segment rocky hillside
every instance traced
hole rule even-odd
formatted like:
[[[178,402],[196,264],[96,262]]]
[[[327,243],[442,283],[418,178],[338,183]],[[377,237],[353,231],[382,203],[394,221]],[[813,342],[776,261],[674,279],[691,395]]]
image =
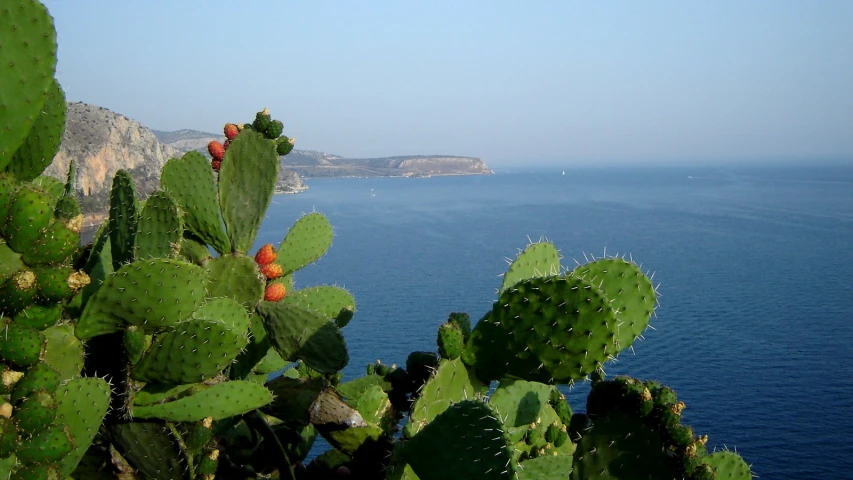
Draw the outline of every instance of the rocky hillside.
[[[361,177],[394,176],[414,177],[452,175],[475,175],[492,173],[484,161],[478,158],[455,156],[427,155],[400,156],[381,158],[349,158],[317,151],[295,149],[282,159],[282,166],[304,178],[323,177]],[[222,140],[222,135],[213,134],[186,129],[172,132],[153,131],[163,143],[182,151],[196,150],[206,154],[206,146],[212,140]]]
[[[178,157],[192,148],[179,148],[163,142],[148,128],[136,121],[101,107],[79,102],[68,102],[66,126],[60,151],[45,174],[64,180],[71,159],[77,159],[77,187],[87,224],[98,223],[105,217],[112,180],[116,172],[121,169],[128,170],[134,178],[138,194],[144,198],[159,187],[159,175],[162,167],[168,159]],[[279,193],[290,193],[305,189],[304,185],[295,173],[285,171],[281,176],[277,189]]]

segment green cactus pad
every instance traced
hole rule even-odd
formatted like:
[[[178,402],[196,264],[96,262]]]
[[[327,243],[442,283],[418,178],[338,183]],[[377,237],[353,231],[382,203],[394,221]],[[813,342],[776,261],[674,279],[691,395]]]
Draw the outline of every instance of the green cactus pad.
[[[702,458],[702,463],[709,465],[714,469],[716,480],[752,480],[752,473],[750,467],[746,463],[737,453],[730,451],[719,451]]]
[[[602,292],[584,280],[568,276],[535,278],[523,281],[502,294],[491,312],[475,327],[462,359],[477,368],[478,374],[485,380],[500,378],[506,373],[519,378],[546,383],[565,383],[580,379],[601,368],[602,364],[619,352],[614,340],[618,326],[613,310]]]
[[[542,383],[517,380],[506,379],[501,381],[497,388],[491,396],[489,402],[501,417],[510,439],[514,442],[520,441],[530,424],[541,418],[543,410],[547,403],[551,387]]]
[[[238,254],[226,254],[205,262],[204,266],[208,272],[207,290],[210,297],[228,297],[251,309],[257,302],[263,298],[264,284],[260,279],[257,265],[252,258]]]
[[[302,217],[293,225],[279,247],[276,261],[282,268],[285,275],[300,269],[317,260],[326,253],[331,245],[333,234],[331,225],[326,217],[319,213],[313,212]]]
[[[621,258],[604,258],[578,267],[574,270],[573,275],[583,278],[600,288],[605,295],[611,302],[611,306],[616,312],[619,328],[617,335],[617,342],[621,350],[630,346],[644,331],[655,309],[656,293],[651,281],[642,272],[638,266]]]
[[[391,390],[391,383],[385,380],[382,376],[376,375],[368,375],[356,378],[347,382],[339,384],[336,389],[341,395],[349,400],[354,401],[358,399],[364,392],[375,386],[379,386],[385,391]]]
[[[64,196],[65,186],[59,179],[46,175],[40,175],[30,182],[30,183],[46,192],[51,198],[54,206],[59,199]]]
[[[15,273],[24,269],[26,265],[22,262],[20,253],[15,252],[0,240],[0,284],[2,284],[11,277]]]
[[[268,383],[267,386],[274,396],[274,401],[262,408],[263,412],[287,423],[302,426],[310,425],[311,407],[315,402],[322,391],[326,388],[322,379],[301,378],[290,378],[283,376],[279,376]]]
[[[126,356],[130,365],[135,365],[141,358],[150,345],[151,341],[151,335],[146,334],[143,330],[135,326],[130,326],[123,331],[122,338],[122,342]]]
[[[134,238],[134,258],[140,259],[155,258],[167,258],[174,257],[176,252],[180,249],[180,243],[182,239],[183,228],[177,204],[168,194],[162,191],[158,191],[149,196],[139,218],[136,234]]]
[[[185,226],[188,230],[208,244],[221,254],[230,252],[232,247],[223,227],[219,212],[215,179],[214,174],[208,162],[202,154],[198,152],[192,151],[185,154],[179,159],[171,159],[164,165],[161,175],[161,188],[169,193],[183,209]]]
[[[179,253],[180,257],[186,261],[199,265],[201,265],[206,261],[211,258],[210,252],[206,244],[205,244],[197,237],[185,230],[180,242],[180,249]]]
[[[211,319],[194,319],[177,325],[174,330],[156,336],[151,346],[139,362],[135,364],[131,372],[131,377],[139,381],[172,384],[181,384],[202,382],[214,377],[233,361],[241,350],[248,342],[248,319],[245,320],[245,328],[241,331],[223,321]],[[240,310],[246,318],[245,311]]]
[[[22,258],[28,265],[43,265],[61,263],[66,262],[75,252],[80,244],[80,235],[61,222],[55,222],[42,230],[39,234],[38,238],[34,241],[29,250],[23,252]]]
[[[42,230],[48,226],[53,220],[53,201],[49,194],[43,190],[31,185],[24,185],[18,189],[11,207],[6,226],[6,238],[8,246],[16,252],[22,253],[29,249],[38,238]]]
[[[54,325],[59,321],[62,314],[62,307],[59,305],[43,306],[45,305],[32,305],[15,315],[13,320],[16,324],[29,326],[38,330],[42,330],[50,326]]]
[[[80,375],[83,367],[84,348],[82,342],[74,335],[74,327],[69,324],[61,324],[42,330],[46,343],[43,356],[44,363],[56,370],[62,379],[69,379]]]
[[[96,336],[117,331],[122,326],[127,324],[140,326],[147,332],[152,333],[167,327],[173,327],[190,316],[202,303],[205,297],[206,272],[201,267],[177,260],[165,259],[142,260],[126,265],[109,277],[87,303],[76,328],[76,335],[83,340]]]
[[[236,301],[229,298],[224,297],[220,298],[208,298],[192,315],[193,319],[213,320],[221,322],[229,328],[241,333],[246,336],[250,329],[250,319],[246,310]]]
[[[68,426],[60,423],[56,423],[30,437],[27,441],[20,443],[15,453],[17,458],[22,464],[27,465],[39,463],[51,463],[60,460],[72,451],[74,447],[74,439]]]
[[[281,370],[287,366],[287,362],[281,358],[280,354],[272,348],[269,348],[264,356],[252,369],[252,373],[264,375],[267,375]]]
[[[355,407],[359,412],[366,423],[370,425],[376,425],[381,427],[383,431],[390,433],[396,425],[393,408],[388,396],[381,386],[375,385],[366,390],[359,396],[355,402]]]
[[[12,323],[5,326],[0,332],[0,358],[21,367],[25,368],[38,362],[43,351],[45,340],[44,334],[30,327],[19,325]]]
[[[209,388],[189,396],[165,403],[143,406],[132,406],[131,411],[132,416],[139,418],[158,418],[170,421],[199,421],[208,417],[218,420],[236,415],[240,415],[262,407],[272,401],[273,397],[270,391],[262,385],[247,381],[233,380],[214,385]]]
[[[14,461],[14,452],[20,440],[21,434],[11,419],[6,417],[0,416],[0,457],[11,457]],[[13,466],[16,464],[13,460]]]
[[[109,426],[110,437],[116,448],[127,461],[146,478],[156,480],[189,480],[190,476],[187,467],[188,460],[185,453],[181,447],[179,439],[175,437],[173,432],[162,422],[149,422],[135,421],[126,423],[113,424]]]
[[[591,478],[614,479],[657,478],[682,478],[683,474],[679,459],[668,452],[664,445],[658,432],[648,427],[639,419],[624,413],[617,412],[595,419],[593,427],[583,435],[577,444],[573,462],[573,470],[570,475],[570,480],[579,480]]]
[[[42,361],[27,370],[24,375],[14,386],[12,390],[11,399],[12,403],[16,404],[25,398],[36,392],[41,391],[52,393],[56,391],[62,378],[58,371]]]
[[[435,372],[424,385],[419,396],[412,407],[409,421],[403,431],[404,435],[411,437],[415,435],[440,414],[452,405],[457,402],[476,398],[484,393],[486,388],[469,370],[467,366],[460,360],[450,360],[442,359]]]
[[[252,374],[258,363],[262,361],[271,350],[283,363],[284,361],[272,347],[263,324],[261,317],[255,313],[251,313],[249,317],[250,324],[249,328],[250,340],[243,352],[240,353],[234,363],[230,368],[229,374],[232,379],[243,379],[248,375]]]
[[[12,316],[32,305],[36,299],[38,292],[36,277],[32,271],[26,270],[22,270],[15,273],[0,286],[0,315],[7,316]]]
[[[518,480],[548,480],[560,478],[567,478],[572,469],[572,465],[573,457],[568,455],[546,455],[521,462],[517,468]]]
[[[499,291],[501,293],[523,280],[527,280],[533,278],[560,275],[560,254],[554,245],[549,242],[538,242],[530,245],[513,260],[508,270],[504,275],[502,285]]]
[[[221,212],[232,247],[236,251],[245,254],[251,247],[272,197],[280,166],[280,161],[275,149],[275,143],[264,138],[262,134],[252,131],[244,131],[233,140],[226,152],[219,176],[219,193]]]
[[[42,390],[33,393],[23,399],[15,409],[13,418],[16,423],[19,430],[31,434],[37,433],[48,426],[52,422],[56,415],[56,398],[50,393]]]
[[[136,232],[139,213],[139,209],[135,185],[130,173],[123,169],[116,172],[110,193],[109,226],[112,261],[114,270],[118,270],[127,263],[133,260],[134,237]]]
[[[331,319],[337,318],[343,310],[349,311],[354,313],[355,309],[355,301],[351,293],[344,289],[336,286],[321,285],[297,290],[292,290],[288,289],[288,295],[281,301],[287,303],[293,303],[305,308],[317,311]]]
[[[57,412],[56,421],[67,425],[74,439],[74,449],[61,460],[59,470],[64,478],[72,473],[82,458],[95,436],[109,408],[111,391],[106,381],[100,378],[87,377],[74,379],[58,388],[56,395],[57,403]]]
[[[17,180],[9,173],[0,171],[0,236],[3,234],[8,216],[13,202],[15,198],[15,194],[18,184]]]
[[[375,425],[365,425],[338,430],[330,430],[322,432],[331,445],[342,452],[348,455],[354,455],[357,450],[368,441],[376,442],[383,434],[383,429]]]
[[[4,26],[0,35],[0,45],[3,49],[4,58],[0,68],[0,104],[4,106],[0,111],[0,170],[5,169],[18,147],[24,140],[38,116],[47,96],[54,77],[56,62],[56,34],[52,18],[44,5],[35,1],[17,2],[14,8],[4,8],[0,13],[0,21]]]
[[[321,313],[294,305],[269,302],[261,302],[256,310],[263,319],[265,328],[272,344],[283,358],[288,361],[302,360],[306,365],[319,372],[333,374],[345,367],[349,358],[343,336],[336,324]]]
[[[430,480],[511,479],[516,477],[515,465],[512,460],[509,441],[502,429],[502,425],[494,411],[486,404],[478,400],[464,400],[451,406],[426,426],[406,444],[403,454],[405,460],[421,480]]]
[[[51,79],[44,102],[35,121],[25,139],[19,146],[8,166],[8,170],[21,180],[26,181],[31,180],[39,176],[52,161],[59,150],[65,128],[66,112],[65,95],[56,79]]]

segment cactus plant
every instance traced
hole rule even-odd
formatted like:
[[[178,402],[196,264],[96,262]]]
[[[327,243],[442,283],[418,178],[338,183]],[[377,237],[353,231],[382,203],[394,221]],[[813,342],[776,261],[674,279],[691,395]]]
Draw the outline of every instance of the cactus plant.
[[[328,219],[316,211],[297,219],[281,243],[249,253],[274,192],[280,156],[289,153],[295,142],[283,134],[283,124],[264,109],[248,124],[227,123],[212,165],[195,151],[164,164],[160,189],[142,202],[127,171],[119,171],[113,180],[108,219],[88,246],[80,247],[81,206],[74,196],[76,171],[72,162],[66,183],[41,175],[58,149],[65,121],[64,93],[54,77],[56,37],[49,12],[36,0],[23,0],[0,12],[0,43],[5,59],[0,69],[0,325],[0,476],[11,478],[320,478],[336,475],[378,479],[597,478],[752,478],[748,465],[733,452],[706,453],[706,438],[680,422],[683,404],[669,387],[629,378],[603,379],[603,367],[643,333],[656,305],[656,291],[638,266],[621,258],[603,258],[566,272],[558,249],[548,241],[532,243],[512,261],[498,291],[500,297],[473,328],[467,313],[453,312],[437,330],[436,352],[412,352],[403,369],[377,361],[369,365],[365,376],[340,383],[349,354],[342,330],[356,313],[353,295],[338,286],[294,287],[294,275],[327,253],[334,234]],[[574,413],[557,386],[593,377],[586,413]],[[305,466],[306,457],[318,434],[332,447]]]

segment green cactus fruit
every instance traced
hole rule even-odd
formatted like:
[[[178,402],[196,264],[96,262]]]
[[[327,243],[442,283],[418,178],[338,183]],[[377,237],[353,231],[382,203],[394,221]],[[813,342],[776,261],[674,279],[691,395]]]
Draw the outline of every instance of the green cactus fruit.
[[[478,400],[464,400],[451,406],[408,441],[403,451],[404,459],[421,480],[486,479],[506,479],[515,478],[515,465],[512,459],[509,442],[495,413],[488,405]]]
[[[464,348],[464,337],[461,328],[454,323],[445,323],[440,326],[437,339],[438,351],[442,358],[453,360],[458,359]]]
[[[504,275],[503,281],[499,293],[501,293],[522,281],[534,278],[560,275],[560,253],[553,244],[549,242],[538,242],[530,245],[513,260],[508,270]]]
[[[209,450],[207,453],[202,456],[196,468],[196,474],[204,477],[202,478],[213,478],[218,468],[219,450],[214,448]]]
[[[555,402],[551,403],[552,408],[554,409],[557,415],[561,422],[565,425],[569,425],[571,421],[573,414],[572,410],[569,404],[565,398],[561,398]]]
[[[498,386],[490,397],[489,402],[498,413],[511,440],[516,442],[522,439],[530,424],[535,422],[542,417],[544,408],[548,403],[548,399],[551,387],[541,383],[521,380],[505,379],[500,382]]]
[[[50,393],[56,392],[62,378],[59,372],[44,362],[41,362],[29,368],[24,375],[13,387],[11,397],[12,404],[17,404],[27,397],[36,392],[43,391]]]
[[[564,426],[559,432],[554,442],[553,442],[555,447],[559,448],[566,444],[569,440],[569,436],[566,429],[564,424]]]
[[[22,270],[9,277],[0,288],[0,315],[12,316],[32,305],[36,298],[38,291],[36,280],[36,276],[31,270]]]
[[[179,249],[180,258],[193,264],[201,265],[206,261],[212,257],[206,244],[197,237],[185,230],[180,242],[180,251]]]
[[[210,443],[213,438],[213,433],[212,428],[213,422],[212,418],[207,418],[197,422],[192,422],[188,427],[184,439],[187,450],[194,455],[200,453]]]
[[[55,466],[51,464],[38,464],[34,465],[28,465],[15,471],[8,480],[61,480],[62,477],[59,474]]]
[[[541,444],[544,440],[544,435],[543,428],[539,425],[529,428],[526,433],[525,440],[526,443],[531,446],[535,446]]]
[[[9,45],[4,50],[4,58],[0,72],[0,114],[0,170],[4,170],[36,121],[48,95],[54,78],[57,51],[56,34],[52,18],[43,4],[33,1],[16,3],[15,8],[4,8],[2,21],[4,26],[0,35],[0,45]]]
[[[51,79],[46,93],[46,97],[37,117],[27,135],[14,154],[7,170],[21,180],[28,181],[38,177],[53,160],[59,149],[65,129],[66,113],[65,95],[56,79]]]
[[[616,337],[620,350],[628,347],[640,336],[647,326],[651,316],[654,312],[656,301],[656,292],[650,280],[642,272],[637,265],[621,258],[603,258],[576,268],[572,275],[584,278],[601,289],[616,312],[620,327]]]
[[[6,236],[8,247],[17,252],[22,253],[31,248],[38,238],[42,230],[50,225],[53,220],[53,202],[49,194],[43,190],[32,185],[24,185],[18,189],[14,201],[11,206],[6,226]]]
[[[366,372],[367,375],[370,376],[376,375],[376,365],[371,363],[367,365]]]
[[[453,323],[457,325],[462,331],[464,340],[467,341],[471,333],[471,323],[469,314],[462,312],[453,312],[448,316],[447,323]]]
[[[228,297],[251,309],[263,296],[264,284],[260,279],[258,268],[253,259],[244,255],[234,254],[226,254],[205,262],[204,267],[208,270],[207,285],[208,296],[215,297]]]
[[[651,413],[653,405],[651,392],[638,380],[627,377],[617,377],[612,380],[600,381],[593,384],[587,400],[587,413],[592,416],[612,411],[624,411],[642,417]]]
[[[23,372],[14,369],[4,364],[0,363],[0,395],[6,395],[10,393],[18,381],[24,376]]]
[[[55,217],[72,230],[79,233],[82,226],[83,219],[82,214],[82,208],[74,193],[66,193],[58,199],[54,212]]]
[[[282,122],[278,120],[272,120],[264,131],[266,138],[273,140],[275,140],[283,133],[284,127]]]
[[[207,389],[186,397],[177,400],[159,404],[143,406],[135,406],[131,408],[131,414],[137,418],[158,418],[170,421],[199,421],[208,417],[218,420],[236,415],[241,415],[255,409],[261,408],[272,401],[273,395],[264,386],[248,381],[233,380],[214,385]]]
[[[142,357],[145,352],[151,344],[151,336],[148,335],[137,326],[131,326],[124,330],[122,338],[122,341],[127,358],[130,365],[135,365]]]
[[[377,360],[376,369],[376,374],[383,377],[388,374],[389,370],[389,366],[382,364],[378,361]]]
[[[216,185],[216,180],[208,162],[201,153],[193,151],[185,154],[179,159],[171,159],[164,165],[161,175],[161,188],[169,193],[182,209],[184,216],[185,228],[214,248],[218,253],[223,254],[231,251],[232,247],[221,221],[218,205]]]
[[[43,351],[45,340],[44,334],[28,326],[12,324],[6,324],[4,329],[0,330],[0,358],[8,362],[10,362],[20,367],[25,368],[38,362]]]
[[[290,153],[293,149],[294,143],[291,139],[287,137],[282,135],[276,139],[276,153],[280,156],[285,156]]]
[[[712,467],[715,473],[715,478],[721,480],[752,480],[752,473],[749,466],[739,455],[734,452],[728,451],[719,451],[703,458],[702,462]]]
[[[544,438],[546,442],[550,443],[554,443],[557,439],[559,435],[560,430],[560,426],[556,423],[551,423],[553,424],[548,425],[544,433]]]
[[[274,192],[280,166],[280,161],[273,142],[264,138],[262,134],[252,131],[246,131],[234,138],[225,154],[219,176],[219,203],[228,236],[235,251],[245,254],[252,245]]]
[[[33,393],[23,399],[15,409],[13,419],[16,423],[19,430],[28,434],[35,434],[48,426],[54,419],[56,415],[56,400],[52,394],[42,390]]]
[[[343,310],[354,314],[355,308],[355,301],[351,293],[344,289],[336,286],[321,285],[297,290],[288,290],[288,294],[281,302],[296,304],[304,308],[314,310],[321,313],[331,319],[337,319]]]
[[[321,373],[334,374],[345,367],[349,359],[344,338],[336,324],[321,313],[289,304],[266,302],[261,302],[257,308],[257,312],[263,319],[265,328],[271,342],[283,359],[290,361],[301,360],[308,366]]]
[[[60,319],[62,314],[62,307],[58,305],[43,306],[45,305],[31,305],[15,315],[13,322],[20,325],[25,325],[34,328],[38,330],[42,330],[57,323]]]
[[[136,233],[139,214],[139,209],[135,185],[133,179],[128,171],[122,169],[116,172],[110,193],[109,226],[112,261],[114,270],[118,270],[124,265],[133,260],[134,237]]]
[[[198,383],[213,378],[232,362],[248,342],[248,317],[243,330],[238,329],[222,321],[211,318],[209,319],[195,319],[178,324],[174,330],[155,336],[152,345],[131,371],[131,377],[139,381],[172,384]],[[243,310],[243,317],[247,316]]]
[[[571,277],[541,277],[520,282],[502,294],[490,313],[475,327],[462,358],[468,363],[476,367],[479,375],[485,380],[500,378],[507,373],[519,378],[547,383],[569,383],[587,376],[619,351],[614,340],[618,326],[614,311],[601,291],[582,279]]]
[[[174,434],[163,422],[147,421],[134,421],[108,425],[109,435],[115,448],[127,461],[133,468],[146,478],[157,480],[190,480],[190,473],[187,468],[188,459],[186,453],[181,447],[179,439]]]
[[[55,423],[24,441],[19,444],[16,450],[16,455],[19,461],[25,465],[29,465],[43,463],[52,463],[60,460],[72,451],[74,446],[74,439],[68,426],[60,423]]]
[[[328,250],[331,245],[333,234],[331,225],[325,216],[315,211],[302,217],[293,225],[280,245],[275,262],[282,266],[283,272],[286,275],[300,269],[322,257]]]
[[[60,461],[59,470],[63,478],[67,478],[73,472],[97,433],[109,409],[111,392],[109,384],[103,379],[92,377],[72,379],[60,387],[56,393],[57,407],[56,422],[66,424],[74,440],[74,449]]]
[[[406,361],[406,370],[411,381],[411,385],[409,390],[412,394],[413,398],[416,398],[425,382],[430,378],[438,367],[440,358],[436,353],[415,351],[409,354]]]
[[[89,277],[83,272],[75,272],[73,268],[69,267],[54,267],[50,268],[44,267],[33,269],[37,279],[38,293],[38,300],[43,303],[47,304],[63,302],[69,299],[81,288],[89,283]]]
[[[18,182],[10,173],[0,171],[0,234],[3,234],[13,201],[14,201]]]
[[[182,261],[169,259],[138,260],[123,267],[107,278],[87,304],[77,324],[76,334],[82,340],[117,331],[124,325],[137,325],[148,333],[175,326],[189,317],[202,303],[205,297],[206,272],[202,268]]]
[[[412,407],[409,420],[403,431],[404,435],[412,438],[436,417],[456,402],[469,399],[473,399],[485,393],[486,386],[480,382],[460,360],[450,360],[442,359],[434,374],[423,386],[419,396]]]
[[[641,420],[621,411],[595,419],[592,428],[583,434],[577,445],[573,461],[573,469],[569,476],[570,480],[578,480],[597,477],[602,478],[682,478],[683,474],[679,458],[671,454],[662,442],[658,432],[647,427]]]
[[[268,127],[271,121],[271,117],[267,109],[265,109],[261,112],[257,113],[254,121],[251,125],[252,129],[253,129],[259,132],[264,132]]]
[[[66,380],[80,376],[83,366],[84,351],[82,343],[74,334],[74,327],[69,324],[60,324],[46,329],[41,332],[45,335],[46,344],[43,356],[43,362],[58,372],[61,379]]]
[[[30,265],[43,265],[63,263],[69,260],[79,247],[80,243],[80,235],[61,222],[54,222],[41,231],[38,237],[27,251],[23,252],[22,257],[25,262]]]
[[[149,196],[139,218],[136,234],[134,238],[134,258],[142,259],[151,258],[170,258],[175,256],[180,249],[180,243],[182,239],[183,228],[177,203],[166,193],[158,190]]]

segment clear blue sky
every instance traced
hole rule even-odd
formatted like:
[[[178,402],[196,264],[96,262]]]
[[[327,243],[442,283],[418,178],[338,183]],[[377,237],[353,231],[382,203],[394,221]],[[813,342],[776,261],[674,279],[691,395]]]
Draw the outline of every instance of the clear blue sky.
[[[739,159],[809,158],[830,155],[853,158],[853,0],[674,1],[610,2],[533,1],[450,1],[404,2],[156,0],[136,1],[52,0],[45,2],[55,18],[59,40],[58,77],[70,100],[93,103],[129,116],[156,130],[187,128],[218,132],[227,121],[247,121],[264,105],[285,122],[285,133],[297,138],[297,148],[322,150],[347,156],[387,156],[401,154],[452,154],[478,156],[493,165],[532,163],[572,164],[598,162],[709,162]]]

